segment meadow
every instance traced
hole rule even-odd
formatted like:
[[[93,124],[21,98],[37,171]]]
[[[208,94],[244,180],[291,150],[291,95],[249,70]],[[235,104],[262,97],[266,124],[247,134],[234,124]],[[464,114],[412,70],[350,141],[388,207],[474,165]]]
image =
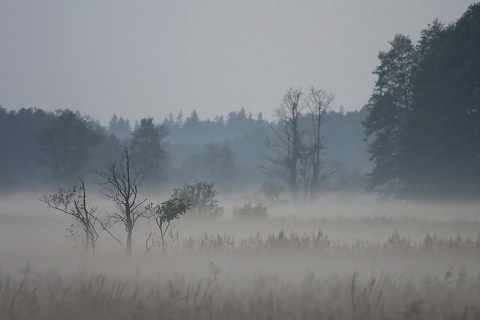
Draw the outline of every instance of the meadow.
[[[0,198],[0,319],[480,319],[480,211],[477,204],[385,202],[363,197],[326,197],[314,205],[290,204],[269,207],[268,218],[252,219],[236,219],[231,216],[231,208],[241,200],[231,198],[222,218],[213,219],[183,217],[176,221],[168,240],[167,251],[155,246],[148,250],[145,242],[150,232],[150,226],[145,222],[135,230],[134,255],[128,260],[120,248],[102,232],[95,256],[85,257],[66,236],[71,219],[50,210],[33,195],[18,195]],[[122,236],[122,228],[113,231]]]

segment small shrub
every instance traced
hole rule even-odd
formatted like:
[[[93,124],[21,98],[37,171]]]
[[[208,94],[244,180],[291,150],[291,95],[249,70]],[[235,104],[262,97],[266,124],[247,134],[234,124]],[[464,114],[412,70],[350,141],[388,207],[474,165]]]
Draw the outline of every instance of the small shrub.
[[[216,197],[218,193],[215,189],[213,183],[209,183],[205,181],[197,182],[193,185],[187,184],[180,188],[175,188],[172,198],[176,198],[181,199],[187,203],[189,207],[187,212],[192,215],[198,216],[199,215],[205,215],[214,217],[222,215],[224,210],[223,207],[219,206]]]
[[[268,211],[267,207],[260,203],[259,203],[254,206],[250,204],[245,204],[241,207],[233,207],[232,212],[234,219],[243,219],[258,218],[262,218],[264,219],[268,217]]]
[[[188,208],[188,204],[184,200],[177,198],[172,198],[168,200],[159,204],[154,205],[153,203],[148,204],[145,208],[145,213],[148,218],[152,218],[158,226],[160,233],[160,237],[162,249],[166,251],[166,236],[169,229],[172,221],[179,218],[179,217],[187,212]],[[147,246],[148,252],[149,250]]]

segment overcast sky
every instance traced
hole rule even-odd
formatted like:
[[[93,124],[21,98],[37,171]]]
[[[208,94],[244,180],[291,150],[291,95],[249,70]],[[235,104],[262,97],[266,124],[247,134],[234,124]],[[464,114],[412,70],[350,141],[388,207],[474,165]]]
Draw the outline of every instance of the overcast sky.
[[[35,107],[51,110],[66,108],[86,113],[106,124],[114,112],[135,121],[145,117],[153,117],[159,122],[170,113],[177,114],[181,108],[187,117],[195,108],[202,119],[242,108],[270,118],[289,87],[320,87],[335,94],[335,109],[342,105],[347,110],[359,109],[368,101],[375,79],[371,72],[378,63],[377,55],[380,50],[388,50],[388,43],[397,32],[409,35],[416,41],[421,30],[436,17],[446,23],[456,21],[473,1],[463,0],[335,0],[298,1],[264,0],[251,1],[217,0],[124,1],[116,0],[68,1],[0,0],[0,105],[8,110],[26,107]]]

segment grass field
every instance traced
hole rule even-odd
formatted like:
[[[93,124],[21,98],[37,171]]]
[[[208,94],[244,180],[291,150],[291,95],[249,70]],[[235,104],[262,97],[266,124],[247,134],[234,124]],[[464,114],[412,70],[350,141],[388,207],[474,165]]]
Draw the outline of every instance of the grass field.
[[[384,203],[368,201],[327,201],[313,206],[291,205],[270,208],[268,219],[235,220],[228,216],[212,221],[201,219],[182,219],[177,222],[166,253],[155,247],[146,255],[145,240],[150,230],[146,223],[136,230],[134,254],[131,259],[125,258],[120,248],[103,233],[100,238],[96,256],[84,257],[65,237],[70,220],[49,210],[33,200],[19,202],[19,198],[11,197],[0,201],[0,319],[480,319],[480,217],[477,205],[422,205],[407,203]]]

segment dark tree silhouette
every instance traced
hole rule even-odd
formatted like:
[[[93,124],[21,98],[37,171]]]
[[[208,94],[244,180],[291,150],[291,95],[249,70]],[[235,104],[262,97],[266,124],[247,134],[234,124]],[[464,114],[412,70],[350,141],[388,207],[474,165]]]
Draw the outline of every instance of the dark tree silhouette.
[[[89,149],[99,143],[99,138],[90,125],[90,119],[87,117],[81,117],[69,110],[57,110],[55,120],[39,134],[38,141],[41,152],[41,159],[40,163],[44,166],[50,168],[52,172],[53,178],[57,183],[62,182],[71,183],[75,178],[83,172],[90,156]]]
[[[131,151],[131,159],[138,167],[145,168],[148,172],[147,182],[152,184],[160,182],[162,170],[166,166],[167,158],[163,145],[163,141],[168,133],[167,129],[162,125],[156,125],[153,120],[153,118],[146,118],[141,119],[140,123],[134,131],[132,135],[132,142],[134,146]]]
[[[312,121],[309,133],[309,142],[305,147],[304,172],[303,176],[306,196],[309,196],[311,200],[316,200],[319,195],[321,184],[327,174],[324,171],[327,160],[323,157],[323,152],[325,148],[324,141],[324,136],[323,132],[325,119],[334,99],[334,95],[322,89],[315,89],[313,86],[310,90],[305,102],[306,106],[309,111],[308,115]]]
[[[139,188],[143,181],[145,174],[145,170],[137,167],[132,163],[130,156],[131,151],[134,145],[122,148],[118,158],[103,171],[97,171],[98,176],[101,178],[100,184],[103,185],[102,195],[107,199],[112,201],[116,207],[113,212],[108,214],[107,220],[104,224],[104,228],[119,222],[123,223],[127,234],[127,238],[124,245],[116,238],[115,238],[125,250],[127,256],[131,256],[132,252],[132,236],[134,228],[138,220],[144,216],[144,212],[141,208],[142,204],[148,199],[139,197]]]
[[[272,174],[285,182],[294,198],[298,198],[299,188],[299,163],[301,159],[301,153],[303,148],[302,139],[303,133],[300,127],[300,122],[302,107],[301,102],[302,94],[301,89],[296,89],[290,88],[284,97],[280,106],[275,110],[275,114],[278,120],[278,126],[270,125],[275,137],[274,141],[267,138],[266,145],[274,155],[267,157],[267,160],[273,165],[267,170]]]
[[[370,158],[375,165],[368,178],[368,188],[387,194],[394,194],[401,185],[401,168],[404,154],[402,149],[405,136],[405,128],[407,113],[411,111],[412,103],[412,94],[411,77],[415,67],[416,57],[415,49],[409,37],[398,34],[390,43],[391,47],[389,51],[379,53],[380,64],[373,73],[377,75],[374,91],[367,106],[369,113],[364,122],[365,136],[372,139],[369,149]]]

